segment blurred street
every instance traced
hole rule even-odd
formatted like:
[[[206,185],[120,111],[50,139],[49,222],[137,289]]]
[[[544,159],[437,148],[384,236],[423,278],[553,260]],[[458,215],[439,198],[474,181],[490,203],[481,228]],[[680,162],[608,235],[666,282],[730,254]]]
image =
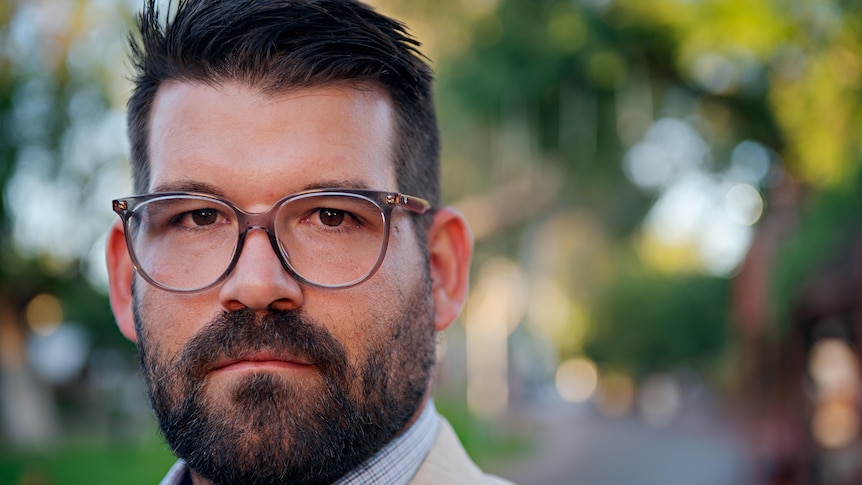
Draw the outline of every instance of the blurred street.
[[[730,428],[715,420],[699,418],[686,423],[680,422],[660,428],[649,427],[633,417],[612,419],[601,416],[588,407],[555,403],[540,405],[526,412],[524,416],[537,426],[535,446],[528,456],[520,459],[488,466],[490,471],[522,485],[744,485],[754,483],[751,477],[751,463],[747,461],[745,450]]]

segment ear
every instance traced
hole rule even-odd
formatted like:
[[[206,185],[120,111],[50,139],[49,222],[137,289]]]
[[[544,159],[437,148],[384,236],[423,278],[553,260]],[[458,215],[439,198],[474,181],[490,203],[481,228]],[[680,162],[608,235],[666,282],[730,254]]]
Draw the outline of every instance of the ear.
[[[132,285],[134,278],[134,268],[127,248],[122,221],[116,220],[110,229],[106,246],[106,256],[109,279],[110,304],[118,326],[122,334],[133,342],[137,342],[137,335],[135,327],[133,310],[134,300],[132,294]]]
[[[469,272],[473,246],[473,238],[468,224],[463,215],[453,208],[445,207],[436,212],[433,224],[429,231],[428,243],[430,252],[430,265],[433,299],[435,307],[435,330],[440,331],[445,330],[458,316],[465,303],[469,286]]]

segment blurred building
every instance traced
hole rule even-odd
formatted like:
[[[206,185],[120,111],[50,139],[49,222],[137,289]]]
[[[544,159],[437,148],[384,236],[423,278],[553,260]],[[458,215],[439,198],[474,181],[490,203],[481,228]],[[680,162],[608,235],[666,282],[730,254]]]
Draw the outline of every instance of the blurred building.
[[[842,485],[862,483],[862,461],[858,460],[862,445],[860,438],[860,383],[859,348],[862,323],[859,303],[862,292],[862,233],[856,212],[858,187],[851,183],[831,192],[808,194],[788,178],[770,194],[770,209],[762,222],[742,270],[734,280],[733,307],[743,353],[739,404],[747,420],[747,428],[760,465],[762,484]]]

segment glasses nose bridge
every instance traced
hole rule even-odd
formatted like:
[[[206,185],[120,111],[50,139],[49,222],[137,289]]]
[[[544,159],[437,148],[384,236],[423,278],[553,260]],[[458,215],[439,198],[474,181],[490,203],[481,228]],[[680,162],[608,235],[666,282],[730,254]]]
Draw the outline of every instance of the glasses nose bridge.
[[[274,229],[276,214],[282,204],[277,204],[263,212],[253,212],[255,213],[246,212],[236,207],[234,209],[238,217],[239,229],[242,234],[246,234],[253,229],[260,229],[270,235],[274,235]]]
[[[283,256],[279,247],[275,230],[275,217],[280,205],[276,205],[266,212],[250,213],[235,209],[239,217],[239,241],[235,258],[239,258],[240,254],[244,248],[245,241],[250,232],[257,229],[262,231],[266,234],[272,248],[281,262],[284,264]]]

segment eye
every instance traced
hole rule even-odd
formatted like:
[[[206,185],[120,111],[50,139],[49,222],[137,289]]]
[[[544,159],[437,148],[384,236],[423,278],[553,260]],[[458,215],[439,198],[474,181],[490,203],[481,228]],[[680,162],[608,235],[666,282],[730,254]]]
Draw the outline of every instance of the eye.
[[[213,207],[203,207],[182,211],[172,218],[171,225],[179,227],[183,227],[192,229],[197,228],[206,228],[215,226],[221,224],[226,223],[227,219],[223,211]]]
[[[332,209],[321,209],[319,212],[319,218],[322,224],[327,226],[334,227],[341,225],[344,221],[345,216],[345,212],[343,211]]]
[[[189,216],[194,224],[194,225],[201,226],[211,225],[216,223],[218,218],[219,212],[214,209],[200,209],[189,213]]]

